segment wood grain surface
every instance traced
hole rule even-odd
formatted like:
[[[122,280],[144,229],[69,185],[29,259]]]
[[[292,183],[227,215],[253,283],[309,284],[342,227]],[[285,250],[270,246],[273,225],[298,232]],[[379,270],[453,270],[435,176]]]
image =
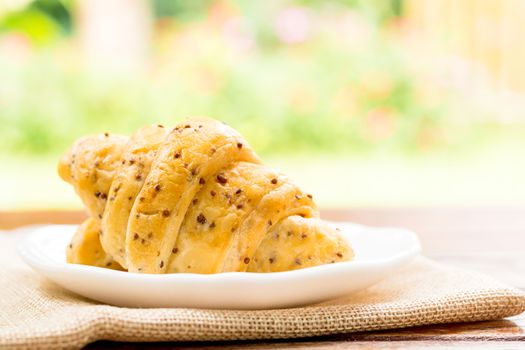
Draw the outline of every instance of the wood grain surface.
[[[339,221],[348,221],[377,226],[398,226],[408,228],[418,233],[422,243],[424,254],[439,261],[487,273],[505,282],[525,291],[525,208],[485,208],[413,208],[397,209],[393,208],[373,209],[327,210],[322,212],[323,218]],[[278,348],[287,349],[424,349],[461,349],[465,348],[500,349],[525,349],[525,313],[515,317],[503,320],[483,322],[429,326],[386,331],[347,334],[325,337],[280,341],[184,343],[122,343],[101,341],[88,345],[88,349],[180,349],[184,348],[207,349],[229,348],[270,349]],[[37,212],[0,212],[0,229],[12,229],[20,226],[50,223],[79,223],[86,215],[77,211],[65,212],[39,211]]]

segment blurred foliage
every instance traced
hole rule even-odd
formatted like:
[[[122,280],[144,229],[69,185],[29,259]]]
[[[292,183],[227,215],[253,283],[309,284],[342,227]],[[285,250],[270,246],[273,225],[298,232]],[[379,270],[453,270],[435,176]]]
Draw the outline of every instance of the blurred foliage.
[[[62,35],[71,31],[71,17],[64,2],[53,0],[38,0],[30,3],[18,11],[11,11],[3,13],[0,10],[0,34],[11,33],[20,33],[25,35],[34,45],[40,45],[52,43],[60,39]]]
[[[450,143],[452,139],[465,137],[460,128],[455,128],[459,135],[443,132],[452,121],[447,100],[433,84],[415,75],[411,68],[411,63],[391,37],[395,32],[395,22],[403,9],[399,0],[283,1],[153,1],[153,9],[159,22],[155,30],[150,66],[142,72],[130,74],[111,74],[84,69],[72,35],[69,2],[38,0],[21,9],[3,15],[0,26],[0,152],[43,154],[63,150],[72,140],[86,133],[109,131],[127,133],[146,123],[172,124],[184,116],[208,115],[225,121],[239,129],[260,152],[332,151],[392,149],[413,151]]]
[[[210,0],[203,0],[183,1],[177,0],[173,1],[167,0],[153,0],[153,5],[154,13],[157,18],[170,17],[175,17],[180,20],[194,19],[201,17],[205,15],[207,10],[214,3]]]

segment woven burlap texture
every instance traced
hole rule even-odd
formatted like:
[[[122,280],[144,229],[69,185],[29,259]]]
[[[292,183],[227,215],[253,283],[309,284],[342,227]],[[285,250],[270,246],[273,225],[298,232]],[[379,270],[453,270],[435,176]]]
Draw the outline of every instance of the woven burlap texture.
[[[291,338],[406,327],[419,325],[495,319],[515,315],[525,311],[525,294],[481,274],[442,265],[425,258],[419,258],[396,274],[364,291],[344,298],[306,307],[276,310],[250,311],[184,309],[137,309],[114,307],[89,300],[74,294],[39,276],[27,267],[16,257],[15,246],[25,234],[21,232],[0,233],[0,308],[0,347],[12,349],[67,348],[75,349],[94,341],[103,339],[121,341],[189,341]]]

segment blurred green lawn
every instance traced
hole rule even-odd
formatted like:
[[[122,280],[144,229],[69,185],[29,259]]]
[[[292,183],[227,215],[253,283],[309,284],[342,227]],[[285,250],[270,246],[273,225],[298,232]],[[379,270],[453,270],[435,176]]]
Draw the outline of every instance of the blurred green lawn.
[[[525,147],[509,141],[472,154],[461,153],[454,157],[450,153],[413,156],[375,153],[367,155],[344,156],[338,155],[308,156],[303,154],[265,157],[266,163],[287,173],[306,191],[310,191],[321,208],[329,208],[375,206],[474,206],[519,205],[525,202],[525,165],[518,157],[517,151]],[[27,209],[81,209],[81,203],[70,186],[62,182],[56,173],[56,158],[5,157],[0,160],[4,166],[0,176],[0,210]]]

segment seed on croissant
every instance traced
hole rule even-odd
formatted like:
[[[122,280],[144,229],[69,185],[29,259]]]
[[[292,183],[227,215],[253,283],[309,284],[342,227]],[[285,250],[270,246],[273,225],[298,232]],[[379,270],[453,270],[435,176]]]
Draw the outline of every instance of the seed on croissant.
[[[201,224],[205,224],[206,222],[207,221],[205,216],[201,213],[197,216],[197,222],[199,222]]]
[[[221,174],[218,174],[216,178],[217,178],[217,182],[223,185],[227,183],[227,179]]]

